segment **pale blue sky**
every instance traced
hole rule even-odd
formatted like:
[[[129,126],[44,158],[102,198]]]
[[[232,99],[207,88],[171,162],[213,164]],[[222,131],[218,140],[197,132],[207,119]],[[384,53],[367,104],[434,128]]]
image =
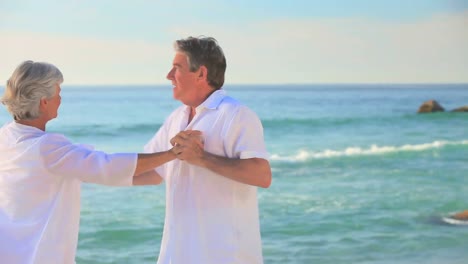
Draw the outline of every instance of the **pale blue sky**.
[[[224,50],[228,61],[227,82],[234,83],[431,83],[449,82],[453,83],[468,82],[468,0],[399,0],[387,1],[343,0],[249,1],[245,0],[219,1],[212,0],[182,1],[134,0],[130,1],[92,0],[81,1],[63,0],[52,1],[0,0],[0,80],[6,80],[18,63],[27,59],[52,62],[62,69],[67,84],[151,84],[167,83],[165,76],[170,67],[173,55],[172,42],[176,39],[192,35],[208,35],[217,38]]]

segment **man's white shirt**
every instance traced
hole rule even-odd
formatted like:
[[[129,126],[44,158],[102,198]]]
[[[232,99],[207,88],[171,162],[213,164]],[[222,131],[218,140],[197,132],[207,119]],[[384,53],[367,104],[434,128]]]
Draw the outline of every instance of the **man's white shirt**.
[[[166,212],[162,243],[158,263],[163,264],[176,264],[199,263],[209,264],[232,263],[263,263],[257,199],[257,187],[237,182],[217,174],[204,168],[191,165],[184,161],[174,160],[155,169],[165,179],[166,189]],[[188,125],[189,106],[181,106],[170,115],[156,134],[145,147],[146,152],[162,151],[170,148],[170,139],[182,130],[201,130],[204,136],[205,150],[213,154],[225,157],[242,159],[255,158],[268,159],[268,154],[265,147],[261,122],[254,112],[226,94],[222,89],[213,93],[205,102],[196,108],[196,115]]]

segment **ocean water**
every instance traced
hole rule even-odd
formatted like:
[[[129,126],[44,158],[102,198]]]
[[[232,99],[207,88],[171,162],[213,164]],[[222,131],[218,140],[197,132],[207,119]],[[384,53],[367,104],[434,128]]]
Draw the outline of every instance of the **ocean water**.
[[[262,120],[273,171],[273,182],[271,188],[259,190],[260,219],[265,263],[431,263],[468,264],[468,225],[456,225],[445,223],[440,219],[455,212],[468,209],[468,113],[453,113],[415,114],[421,103],[430,99],[436,99],[448,110],[468,104],[468,85],[326,85],[226,86],[227,92],[255,110]],[[181,103],[173,100],[170,86],[138,87],[128,86],[74,87],[63,85],[60,117],[50,122],[47,130],[64,134],[75,142],[94,145],[98,149],[110,152],[138,152],[157,130],[168,114]],[[83,184],[81,218],[77,263],[155,263],[159,250],[164,218],[164,186],[155,186],[120,188]],[[6,110],[0,110],[0,124],[11,119]]]

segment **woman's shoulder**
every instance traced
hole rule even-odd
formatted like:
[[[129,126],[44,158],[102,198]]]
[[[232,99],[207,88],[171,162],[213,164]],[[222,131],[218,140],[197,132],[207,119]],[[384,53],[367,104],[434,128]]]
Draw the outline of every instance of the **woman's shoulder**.
[[[63,134],[57,133],[51,133],[47,132],[49,133],[45,133],[42,137],[44,141],[48,141],[52,142],[56,141],[57,142],[70,142],[70,140],[66,138]]]
[[[71,145],[72,143],[71,141],[62,134],[56,133],[45,133],[45,134],[41,136],[40,142],[40,146],[42,150],[52,149],[57,148],[59,148],[63,146]]]

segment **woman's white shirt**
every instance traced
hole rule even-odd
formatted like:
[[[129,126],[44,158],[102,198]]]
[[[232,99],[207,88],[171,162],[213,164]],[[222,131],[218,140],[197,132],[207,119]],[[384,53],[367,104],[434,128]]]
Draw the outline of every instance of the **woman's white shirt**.
[[[131,186],[137,160],[137,154],[108,154],[94,150],[89,146],[74,144],[62,135],[45,132],[36,128],[12,122],[0,127],[0,263],[75,263],[75,257],[78,238],[80,211],[80,182],[86,182],[116,186]]]

